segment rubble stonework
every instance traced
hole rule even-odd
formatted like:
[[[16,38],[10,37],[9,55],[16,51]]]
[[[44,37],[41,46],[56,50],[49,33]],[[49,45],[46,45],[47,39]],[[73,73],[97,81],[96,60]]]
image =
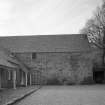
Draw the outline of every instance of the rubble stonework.
[[[32,59],[31,55],[33,54],[29,53],[19,53],[17,54],[23,61],[24,62],[31,68],[36,71],[36,70],[41,72],[41,75],[43,79],[43,83],[47,84],[48,80],[50,83],[52,79],[56,79],[58,80],[60,84],[73,84],[93,82],[93,73],[94,59],[98,59],[94,57],[98,56],[97,55],[97,51],[93,53],[88,52],[82,53],[57,53],[51,52],[47,53],[36,53],[36,59]],[[95,60],[95,61],[99,62],[96,60]]]
[[[20,71],[23,71],[20,73],[21,79],[17,74],[17,79],[18,77],[22,80],[17,81],[18,85],[23,85],[27,86],[29,84],[65,84],[72,84],[89,83],[93,83],[93,79],[96,83],[96,81],[104,81],[102,80],[105,76],[103,75],[104,73],[104,69],[102,72],[98,70],[101,73],[96,73],[93,68],[95,68],[102,65],[102,51],[99,49],[91,48],[87,38],[87,35],[79,34],[66,34],[68,35],[62,34],[64,35],[52,35],[24,36],[4,37],[1,38],[0,44],[6,49],[10,50],[10,51],[15,57],[19,62]],[[15,85],[15,80],[14,83]]]

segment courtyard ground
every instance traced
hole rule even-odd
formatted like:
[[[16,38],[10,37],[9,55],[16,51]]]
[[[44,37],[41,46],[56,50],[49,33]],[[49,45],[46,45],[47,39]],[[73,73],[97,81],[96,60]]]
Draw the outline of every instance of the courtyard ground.
[[[105,105],[105,85],[81,85],[77,86],[45,86],[40,89],[36,92],[32,94],[24,99],[14,104],[15,105]]]

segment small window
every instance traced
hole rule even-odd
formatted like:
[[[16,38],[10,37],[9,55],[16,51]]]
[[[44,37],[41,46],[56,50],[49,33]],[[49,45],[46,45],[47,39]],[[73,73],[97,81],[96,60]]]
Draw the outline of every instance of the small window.
[[[32,53],[32,59],[36,59],[36,53]]]

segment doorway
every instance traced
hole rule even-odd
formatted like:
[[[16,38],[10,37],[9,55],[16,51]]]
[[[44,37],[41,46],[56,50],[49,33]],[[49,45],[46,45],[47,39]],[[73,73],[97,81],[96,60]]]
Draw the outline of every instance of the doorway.
[[[95,83],[102,84],[103,83],[105,78],[104,75],[104,71],[103,70],[101,71],[93,71],[93,78]]]

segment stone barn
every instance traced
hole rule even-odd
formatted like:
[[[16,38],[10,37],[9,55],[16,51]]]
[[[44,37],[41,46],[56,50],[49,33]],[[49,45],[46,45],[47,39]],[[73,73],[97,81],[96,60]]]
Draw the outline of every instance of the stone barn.
[[[87,37],[86,35],[76,34],[71,35],[67,34],[65,35],[48,35],[28,36],[22,36],[4,37],[0,38],[0,43],[3,47],[8,49],[14,54],[19,57],[24,64],[27,65],[30,70],[31,76],[31,78],[30,79],[32,84],[64,84],[64,85],[68,84],[93,83],[93,64],[90,51],[91,52]]]

